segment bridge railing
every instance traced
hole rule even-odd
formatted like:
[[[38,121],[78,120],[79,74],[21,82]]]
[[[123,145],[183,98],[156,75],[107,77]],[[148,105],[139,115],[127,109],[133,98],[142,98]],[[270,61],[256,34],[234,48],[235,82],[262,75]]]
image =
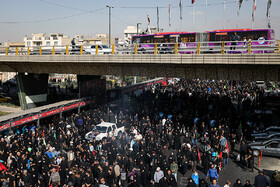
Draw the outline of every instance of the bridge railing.
[[[25,47],[21,46],[15,47],[17,46],[12,47],[0,46],[0,55],[70,55],[74,54],[76,55],[115,54],[208,54],[219,53],[224,54],[247,53],[280,53],[280,40],[272,40],[258,41],[254,40],[252,41],[224,41],[198,42],[176,43],[142,43],[122,45],[111,45],[111,48],[103,48],[97,45],[63,46],[35,46]]]

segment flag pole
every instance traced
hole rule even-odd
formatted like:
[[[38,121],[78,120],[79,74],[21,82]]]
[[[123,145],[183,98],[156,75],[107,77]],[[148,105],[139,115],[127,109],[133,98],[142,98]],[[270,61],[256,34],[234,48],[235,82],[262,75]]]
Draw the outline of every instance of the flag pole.
[[[157,6],[157,30],[159,33],[159,8]]]
[[[239,9],[238,0],[236,0],[238,6],[237,7],[237,12],[236,25],[236,29],[238,29],[239,13],[240,15]]]
[[[223,27],[225,30],[226,18],[226,0],[224,0],[224,23]]]
[[[206,24],[207,20],[206,19],[207,19],[206,14],[207,10],[208,0],[206,0],[205,6],[205,31],[206,29]]]
[[[195,5],[193,5],[193,26],[195,22]]]
[[[252,16],[251,25],[251,29],[253,29],[254,21],[254,15],[255,17],[254,13],[255,15],[254,10],[254,1],[252,1],[253,3],[253,9]]]

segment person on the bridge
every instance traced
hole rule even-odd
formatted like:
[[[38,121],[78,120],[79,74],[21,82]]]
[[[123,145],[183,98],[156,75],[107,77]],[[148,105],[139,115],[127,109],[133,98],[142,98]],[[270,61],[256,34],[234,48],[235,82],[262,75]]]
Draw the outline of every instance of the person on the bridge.
[[[75,39],[74,37],[71,41],[72,49],[76,48],[75,47]]]
[[[238,36],[236,32],[234,32],[234,33],[231,37],[231,41],[234,41],[230,43],[232,44],[231,45],[230,50],[235,50],[235,46],[237,45],[237,41],[241,40],[240,39],[239,34]]]

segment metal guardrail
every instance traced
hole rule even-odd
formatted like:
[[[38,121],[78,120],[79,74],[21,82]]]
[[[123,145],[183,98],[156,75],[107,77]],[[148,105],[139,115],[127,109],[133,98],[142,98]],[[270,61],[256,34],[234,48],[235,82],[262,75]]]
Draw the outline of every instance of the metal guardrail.
[[[0,55],[69,55],[73,54],[77,55],[100,54],[179,54],[208,54],[219,53],[223,54],[246,53],[250,54],[253,53],[273,53],[280,54],[280,40],[266,40],[263,44],[259,44],[259,41],[252,40],[254,41],[225,41],[203,42],[176,43],[147,43],[129,44],[124,46],[120,45],[113,44],[110,49],[106,51],[101,47],[97,45],[92,50],[91,45],[71,46],[52,46],[18,47],[10,47],[0,46]]]

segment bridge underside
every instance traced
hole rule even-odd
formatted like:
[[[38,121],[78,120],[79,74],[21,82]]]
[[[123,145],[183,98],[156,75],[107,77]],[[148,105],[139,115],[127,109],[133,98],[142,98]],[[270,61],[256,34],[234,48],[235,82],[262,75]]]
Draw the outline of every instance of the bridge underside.
[[[85,55],[81,56],[77,55],[32,56],[4,56],[0,57],[0,71],[4,72],[15,72],[42,73],[46,74],[53,73],[87,75],[105,75],[128,76],[170,77],[188,78],[232,80],[242,80],[253,81],[255,80],[280,81],[280,55],[268,55],[264,54],[256,55],[246,55],[242,54],[230,55],[185,55],[95,55]]]

